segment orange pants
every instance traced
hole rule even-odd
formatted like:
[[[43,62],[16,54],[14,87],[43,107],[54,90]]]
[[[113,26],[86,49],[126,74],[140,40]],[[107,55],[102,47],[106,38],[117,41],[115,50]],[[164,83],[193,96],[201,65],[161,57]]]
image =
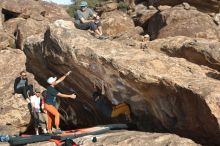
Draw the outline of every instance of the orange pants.
[[[55,124],[56,128],[59,128],[60,120],[60,116],[58,110],[52,105],[45,104],[45,108],[47,112],[48,118],[48,122],[47,127],[48,125],[48,130],[52,130],[52,126],[54,117],[55,117]]]

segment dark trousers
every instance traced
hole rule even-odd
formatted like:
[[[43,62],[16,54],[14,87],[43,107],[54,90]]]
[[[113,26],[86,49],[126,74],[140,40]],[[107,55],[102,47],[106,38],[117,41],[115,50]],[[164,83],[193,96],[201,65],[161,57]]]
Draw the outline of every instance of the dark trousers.
[[[29,98],[29,96],[33,94],[33,85],[29,85],[27,86],[21,87],[15,90],[15,93],[22,94],[25,99]],[[29,95],[28,93],[29,91]]]
[[[44,118],[43,113],[39,112],[33,111],[34,122],[35,128],[42,127],[40,128],[46,129],[46,122]]]
[[[101,22],[100,21],[97,23],[92,22],[86,23],[75,24],[75,26],[79,29],[86,30],[90,29],[94,31],[100,26],[101,26]]]

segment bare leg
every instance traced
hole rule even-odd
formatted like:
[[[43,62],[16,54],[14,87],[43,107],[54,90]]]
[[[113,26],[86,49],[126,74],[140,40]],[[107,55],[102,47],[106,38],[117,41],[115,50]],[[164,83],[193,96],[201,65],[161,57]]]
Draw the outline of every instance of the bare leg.
[[[102,30],[102,26],[98,26],[98,29],[101,35],[103,34]]]
[[[100,30],[96,29],[95,32],[98,36],[99,36],[103,35],[98,31]]]

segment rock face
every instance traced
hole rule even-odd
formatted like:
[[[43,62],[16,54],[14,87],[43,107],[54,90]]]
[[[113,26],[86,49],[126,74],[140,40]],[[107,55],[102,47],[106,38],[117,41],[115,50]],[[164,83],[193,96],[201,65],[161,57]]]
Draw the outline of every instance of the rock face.
[[[23,1],[17,0],[9,0],[11,1],[5,0],[1,0],[0,6],[1,6],[4,15],[4,19],[5,21],[9,19],[17,17],[21,17],[26,18],[24,19],[31,18],[37,20],[43,20],[46,18],[52,21],[54,20],[61,19],[67,19],[71,18],[67,14],[65,10],[57,5],[48,3],[47,2],[31,0],[21,0]]]
[[[171,36],[173,37],[176,36],[180,36],[195,37],[200,38],[213,39],[218,40],[219,38],[219,33],[218,28],[215,24],[212,19],[208,14],[202,13],[194,9],[187,10],[183,8],[185,7],[179,6],[177,6],[170,9],[165,10],[157,13],[148,20],[147,21],[144,26],[142,25],[143,26],[145,31],[149,34],[152,40],[156,39],[157,38],[163,38]]]
[[[100,13],[113,11],[116,10],[117,10],[118,4],[119,3],[113,2],[108,2],[110,3],[106,3],[101,5],[97,7],[96,7],[95,11]]]
[[[178,136],[171,134],[148,133],[132,131],[113,131],[113,132],[96,136],[97,140],[97,141],[95,144],[91,139],[95,136],[90,136],[82,138],[78,138],[74,140],[77,143],[81,143],[79,142],[83,140],[83,145],[88,146],[92,146],[90,145],[97,146],[103,145],[108,146],[123,146],[127,145],[144,146],[152,146],[150,145],[158,146],[162,146],[167,145],[174,146],[178,145],[179,146],[199,146],[199,144],[197,144],[190,140],[185,138],[182,138]]]
[[[0,14],[0,30],[3,30],[3,25],[2,20],[3,22],[2,14]],[[1,9],[0,9],[1,12],[3,10]]]
[[[217,25],[218,19],[215,19],[216,25],[213,21],[215,14],[205,14],[198,10],[209,12],[216,12],[217,1],[188,0],[189,4],[181,1],[147,1],[148,5],[152,4],[158,8],[139,4],[132,13],[134,1],[125,0],[126,3],[131,4],[132,8],[129,12],[130,16],[120,11],[110,11],[116,9],[116,3],[112,3],[101,9],[104,33],[112,36],[111,40],[100,40],[88,34],[88,32],[76,29],[72,22],[67,14],[61,7],[40,1],[32,0],[1,0],[0,5],[1,12],[0,17],[0,67],[1,73],[0,90],[2,94],[0,98],[2,105],[0,109],[0,133],[15,134],[25,131],[30,124],[30,115],[27,108],[27,103],[20,97],[12,95],[12,89],[15,77],[25,68],[33,74],[36,80],[46,87],[46,81],[49,76],[55,76],[59,77],[71,70],[72,74],[62,83],[57,87],[60,92],[69,93],[75,92],[77,96],[76,100],[58,98],[58,106],[62,119],[61,129],[72,129],[76,127],[86,127],[118,121],[122,122],[121,118],[114,119],[106,118],[95,107],[94,99],[92,98],[94,81],[100,87],[103,82],[106,90],[106,95],[112,103],[125,102],[129,104],[132,112],[132,122],[137,125],[137,130],[152,132],[163,132],[165,134],[119,131],[110,133],[99,136],[96,145],[135,145],[198,145],[190,140],[181,138],[174,134],[185,137],[190,138],[199,143],[206,145],[220,145],[220,88],[219,81],[220,77],[219,70],[219,29]],[[146,35],[155,41],[150,42],[141,36],[143,29],[135,25],[143,26]],[[30,82],[39,87],[31,74],[30,73]],[[26,59],[22,51],[9,48],[9,46],[21,49],[25,52]],[[85,139],[85,145],[92,145],[91,141]],[[41,145],[51,145],[51,143],[37,143]],[[135,14],[135,22],[130,18]],[[168,4],[165,6],[158,6],[158,4]],[[57,20],[61,18],[66,20]]]
[[[14,39],[8,35],[8,34],[1,30],[0,31],[0,49],[4,49],[9,46],[13,47],[14,41]]]
[[[166,145],[173,146],[199,146],[201,145],[197,144],[191,140],[184,138],[178,136],[173,134],[169,134],[163,133],[165,134],[155,133],[149,133],[143,132],[119,130],[115,130],[101,135],[91,135],[74,139],[73,140],[76,144],[86,146],[98,146],[102,145],[107,146],[123,146],[127,145],[144,146],[152,146],[150,145],[158,146],[162,146]],[[57,145],[53,142],[41,142],[37,143],[33,143],[26,146],[42,146],[40,145],[47,146],[55,146]],[[97,141],[98,142],[92,142],[92,137],[96,137]],[[6,144],[2,146],[9,146],[9,144]]]
[[[11,49],[14,48],[18,48],[22,49],[25,38],[34,34],[41,34],[45,32],[48,24],[53,21],[61,18],[64,19],[68,19],[70,18],[66,11],[62,8],[57,5],[53,5],[45,2],[40,1],[28,0],[9,0],[1,0],[0,3],[0,57],[1,55],[0,63],[1,61],[0,67],[2,80],[0,82],[0,88],[1,94],[0,99],[2,103],[0,111],[0,129],[1,133],[12,134],[18,134],[25,131],[29,125],[30,121],[30,114],[28,110],[26,101],[22,97],[12,95],[13,91],[14,80],[18,76],[21,71],[26,69],[25,64],[26,58],[22,51],[16,50]],[[33,75],[30,74],[29,82],[33,84],[35,88],[38,84],[34,79]]]
[[[93,126],[107,121],[112,122],[108,119],[107,119],[100,114],[100,112],[97,112],[95,108],[94,102],[92,102],[91,98],[86,97],[83,93],[83,92],[79,90],[74,88],[74,87],[71,83],[72,78],[67,78],[64,83],[63,83],[59,86],[58,87],[59,90],[66,93],[72,93],[76,90],[76,93],[79,98],[75,100],[63,99],[59,99],[58,97],[59,106],[59,110],[61,114],[62,126],[63,128],[67,128],[69,129],[74,128],[77,126],[83,127],[88,126]],[[61,76],[71,69],[65,67],[63,68],[59,68],[60,70],[56,72],[53,72],[57,63],[59,64],[59,62],[56,62],[54,67],[51,66],[47,64],[47,61],[43,59],[44,55],[43,50],[39,49],[43,45],[50,45],[42,41],[44,40],[43,35],[39,35],[35,36],[32,36],[27,39],[25,46],[26,49],[24,50],[30,60],[32,58],[36,65],[32,66],[28,61],[27,64],[27,70],[28,70],[35,73],[35,77],[39,81],[46,87],[49,85],[46,82],[47,78],[51,76]],[[65,24],[61,23],[59,23],[63,21],[56,21],[56,25],[64,27],[68,30],[68,27],[73,28],[75,28],[74,24],[71,22]],[[70,75],[73,76],[78,76],[78,72],[74,72]],[[37,54],[35,54],[35,51],[37,51]],[[85,116],[80,116],[82,115],[87,115]],[[92,90],[94,89],[89,89]]]
[[[195,63],[195,64],[204,65],[217,70],[220,71],[220,57],[219,59],[220,51],[219,53],[220,43],[217,41],[211,41],[211,40],[191,38],[179,36],[180,37],[169,37],[165,39],[159,39],[149,42],[147,42],[147,47],[156,50],[163,52],[172,57],[176,57],[185,58],[189,61]]]
[[[135,23],[140,26],[145,26],[149,19],[153,16],[159,11],[155,9],[154,10],[148,9],[145,5],[141,4],[139,4],[135,6],[135,11],[134,13],[136,14],[133,14],[136,19],[135,18]]]
[[[34,34],[39,34],[45,32],[47,27],[48,22],[42,21],[40,21],[40,22],[30,18],[30,19],[27,20],[20,23],[17,27],[17,37],[16,46],[17,48],[21,48],[22,50],[23,46],[23,43],[26,37],[30,36]]]
[[[23,70],[25,70],[25,63],[26,59],[24,53],[21,51],[8,48],[9,49],[0,50],[0,68],[1,72],[0,73],[1,77],[0,86],[0,94],[1,92],[0,100],[1,104],[0,113],[1,113],[0,118],[0,128],[1,134],[18,134],[25,131],[30,121],[30,114],[28,110],[27,103],[23,98],[22,96],[18,95],[13,95],[14,89],[13,90],[14,85],[14,81],[17,76],[19,76],[19,73]],[[38,82],[34,81],[33,76],[30,74],[28,75],[29,79],[29,83],[31,83],[36,87]]]
[[[191,138],[201,143],[220,144],[219,138],[220,132],[219,126],[220,120],[219,91],[220,93],[219,81],[208,76],[208,74],[217,72],[216,71],[206,67],[196,65],[180,58],[172,58],[148,48],[145,52],[110,40],[101,41],[89,36],[83,31],[75,29],[71,22],[57,21],[50,26],[45,35],[44,42],[40,36],[33,36],[27,39],[25,46],[25,52],[27,56],[27,66],[38,78],[45,79],[50,75],[58,74],[63,75],[67,70],[72,70],[73,72],[69,79],[60,86],[59,89],[71,92],[72,88],[80,95],[78,98],[83,101],[85,106],[84,110],[73,101],[66,102],[66,105],[74,107],[76,111],[76,117],[80,119],[82,114],[78,111],[85,111],[93,103],[91,99],[93,83],[95,81],[100,82],[104,81],[106,84],[107,95],[110,100],[116,99],[120,102],[124,101],[130,104],[132,111],[136,118],[132,119],[138,124],[138,128],[143,130],[171,132],[182,136]]]
[[[50,4],[46,2],[30,0],[21,0],[23,1],[17,0],[2,0],[0,1],[1,15],[0,28],[4,28],[2,29],[11,36],[14,40],[13,39],[13,44],[6,46],[13,46],[20,49],[23,49],[23,43],[25,39],[29,36],[36,34],[43,33],[46,31],[47,26],[49,23],[62,18],[63,19],[70,19],[70,17],[63,8],[59,7],[59,6],[54,4]]]
[[[133,21],[127,14],[120,11],[113,11],[111,12],[107,12],[102,14],[102,20],[103,18],[102,24],[103,22],[103,33],[108,34],[106,35],[111,35],[113,37],[121,35],[127,31],[134,30],[134,23]]]
[[[186,2],[193,6],[198,8],[200,10],[206,12],[219,12],[220,4],[219,0],[148,0],[151,2],[149,3],[156,6],[163,5],[167,5],[174,6],[180,4],[184,2]]]

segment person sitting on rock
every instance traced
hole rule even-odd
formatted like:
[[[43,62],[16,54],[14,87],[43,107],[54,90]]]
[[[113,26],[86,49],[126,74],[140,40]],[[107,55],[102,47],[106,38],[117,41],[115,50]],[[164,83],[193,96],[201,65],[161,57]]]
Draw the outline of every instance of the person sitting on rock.
[[[125,115],[127,120],[130,122],[131,120],[131,114],[130,109],[128,105],[129,104],[123,103],[116,105],[112,105],[112,104],[107,98],[105,95],[104,85],[103,83],[101,89],[96,85],[94,85],[95,92],[93,94],[93,98],[95,102],[96,108],[107,117],[111,118],[115,118],[119,116],[120,115]]]
[[[74,94],[70,94],[72,95],[65,94],[58,92],[55,88],[55,86],[64,80],[71,72],[70,70],[68,73],[67,73],[63,76],[57,80],[57,78],[55,77],[49,77],[47,81],[48,84],[50,84],[47,89],[47,94],[45,100],[45,108],[47,112],[48,118],[48,132],[51,133],[52,131],[53,118],[55,117],[55,123],[56,129],[55,133],[62,133],[62,132],[59,127],[60,123],[60,115],[57,109],[56,108],[56,100],[57,96],[66,98],[70,98],[75,99],[76,97],[76,95]]]
[[[102,28],[101,24],[100,17],[89,8],[87,7],[88,5],[86,1],[81,1],[80,5],[80,9],[76,11],[75,18],[75,24],[76,28],[84,30],[88,30],[89,29],[93,31],[94,31],[95,34],[97,38],[102,39],[106,39],[105,35],[104,37],[103,35]],[[94,18],[92,19],[89,18]]]
[[[41,127],[43,131],[43,133],[47,133],[46,126],[46,121],[44,116],[41,110],[45,109],[44,108],[44,104],[42,103],[42,99],[40,90],[37,88],[35,89],[35,93],[32,97],[31,95],[30,99],[32,107],[32,111],[34,119],[34,122],[36,135],[40,135],[39,134],[38,128]]]
[[[28,82],[27,74],[26,71],[22,71],[21,73],[20,71],[20,76],[15,79],[14,86],[14,93],[22,94],[25,99],[25,101],[26,99],[29,104],[30,102],[30,95],[34,94],[33,93],[33,85],[29,85]]]

